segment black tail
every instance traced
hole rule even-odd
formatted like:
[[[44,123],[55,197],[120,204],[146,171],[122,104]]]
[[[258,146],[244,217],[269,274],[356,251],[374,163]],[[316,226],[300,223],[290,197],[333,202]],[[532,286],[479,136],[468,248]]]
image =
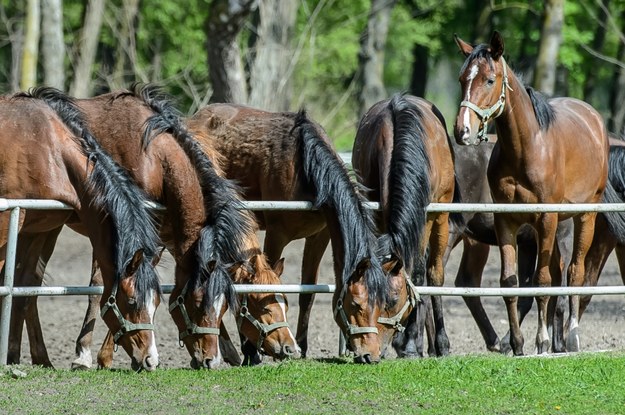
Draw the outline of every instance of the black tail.
[[[89,178],[91,186],[99,192],[98,204],[110,215],[115,227],[114,242],[117,274],[119,279],[126,266],[136,252],[140,250],[144,251],[144,259],[136,276],[137,302],[144,306],[149,289],[157,289],[160,294],[158,277],[151,264],[152,259],[157,253],[160,242],[155,222],[146,205],[148,198],[126,173],[102,148],[97,140],[90,132],[83,118],[83,114],[73,100],[57,89],[46,87],[32,88],[28,93],[19,95],[40,99],[53,109],[78,139],[86,156],[93,161],[93,170]]]
[[[344,264],[342,272],[342,282],[346,283],[363,260],[370,261],[371,265],[365,275],[365,283],[368,289],[370,304],[377,302],[385,303],[388,289],[388,284],[376,255],[376,243],[372,215],[371,211],[363,206],[364,198],[356,190],[342,161],[326,140],[323,139],[324,131],[316,124],[309,119],[303,109],[297,115],[292,132],[297,134],[299,153],[305,179],[314,190],[316,196],[314,203],[317,208],[329,208],[335,214],[340,227],[344,246]]]
[[[459,212],[451,212],[449,217],[449,221],[450,225],[456,232],[460,233],[464,232],[466,225],[463,214]],[[453,196],[452,203],[462,203],[462,197],[459,184],[456,175],[454,178],[454,192]]]
[[[393,122],[393,145],[392,158],[389,176],[389,219],[388,229],[393,242],[395,252],[403,261],[408,273],[412,272],[413,268],[423,257],[420,252],[427,215],[426,208],[430,201],[430,163],[424,142],[425,134],[422,128],[422,114],[418,107],[408,101],[401,95],[397,94],[389,101],[387,109]]]
[[[222,288],[221,292],[206,292],[204,297],[206,301],[212,301],[215,295],[223,294],[226,281],[217,285],[210,279],[218,275],[229,275],[226,270],[234,264],[246,261],[245,253],[246,247],[244,243],[246,237],[254,230],[252,219],[248,212],[242,209],[240,190],[233,182],[220,176],[216,171],[212,162],[206,155],[199,144],[183,123],[181,115],[174,106],[171,99],[165,95],[154,85],[134,85],[133,94],[141,99],[156,113],[146,121],[144,136],[144,146],[155,136],[164,132],[171,134],[181,146],[195,168],[201,185],[206,215],[205,227],[211,227],[202,232],[198,246],[198,254],[203,271],[204,284],[212,284],[213,289]],[[228,303],[234,310],[238,307],[234,287],[229,283],[226,294]]]
[[[603,203],[625,203],[625,147],[617,146],[611,146],[609,152],[608,175],[608,182],[603,197]],[[603,212],[608,224],[609,229],[621,244],[625,244],[625,212]]]

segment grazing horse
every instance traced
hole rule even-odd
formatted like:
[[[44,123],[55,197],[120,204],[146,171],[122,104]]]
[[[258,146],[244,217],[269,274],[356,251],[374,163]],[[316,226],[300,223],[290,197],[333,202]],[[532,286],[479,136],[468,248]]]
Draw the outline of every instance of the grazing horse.
[[[275,269],[270,266],[261,251],[255,231],[256,225],[251,215],[240,207],[239,190],[232,182],[220,176],[211,160],[212,152],[205,153],[184,127],[170,100],[152,86],[136,86],[130,91],[115,92],[88,99],[76,100],[88,124],[103,146],[133,177],[152,199],[163,204],[166,209],[160,219],[162,240],[176,261],[174,288],[169,300],[169,310],[179,330],[179,340],[188,350],[193,368],[208,368],[217,366],[222,360],[218,342],[222,317],[228,307],[239,316],[241,332],[262,350],[278,359],[297,355],[297,345],[286,321],[286,303],[283,296],[264,293],[246,295],[246,306],[241,315],[233,283],[259,284],[279,284],[284,261],[277,261]],[[93,297],[76,347],[77,355],[72,367],[88,367],[91,362],[90,346],[95,309]],[[99,367],[109,367],[112,363],[112,339],[109,334],[98,357]],[[92,284],[99,284],[99,273],[94,271]]]
[[[153,315],[160,302],[161,292],[157,274],[154,267],[160,242],[154,221],[146,207],[147,197],[101,147],[88,129],[80,112],[73,102],[60,92],[48,89],[34,89],[30,93],[0,98],[0,138],[6,150],[0,158],[0,194],[7,198],[31,198],[59,200],[73,207],[75,211],[28,211],[20,216],[20,233],[26,236],[27,245],[37,249],[50,250],[46,235],[57,234],[65,223],[71,223],[89,236],[93,249],[93,257],[101,269],[104,288],[104,295],[101,302],[103,320],[116,336],[117,342],[130,355],[132,370],[154,370],[159,362],[153,330]],[[4,263],[8,213],[0,215],[2,227],[2,263]]]
[[[411,275],[414,283],[422,286],[426,270],[428,285],[442,286],[444,282],[444,266],[443,259],[449,236],[449,213],[426,214],[428,202],[451,203],[455,194],[455,179],[453,158],[450,141],[443,116],[435,106],[424,99],[408,95],[396,95],[372,106],[360,121],[353,148],[352,164],[362,184],[370,190],[368,199],[380,202],[381,211],[377,212],[378,229],[382,236],[380,245],[386,247],[380,255],[398,257],[406,274],[395,271],[391,275],[394,296],[388,302],[383,314],[400,317],[398,338],[393,342],[399,356],[420,354],[414,341],[415,334],[419,339],[422,333],[403,333],[409,311],[407,304],[411,288],[408,284]],[[432,300],[435,319],[435,349],[437,355],[447,355],[449,351],[449,342],[444,326],[441,296],[435,296]],[[395,327],[378,327],[389,342],[395,332]],[[419,324],[410,324],[407,331],[414,330],[412,326],[423,327]],[[427,268],[424,261],[428,246]]]
[[[503,56],[504,44],[499,32],[494,32],[489,45],[472,46],[456,37],[456,42],[466,58],[460,73],[462,98],[454,129],[455,140],[462,145],[477,145],[484,139],[488,122],[494,118],[498,137],[488,166],[488,179],[494,203],[591,203],[600,201],[606,185],[608,156],[608,137],[601,115],[589,105],[573,98],[555,98],[549,101],[530,88],[526,88],[508,67]],[[516,270],[516,234],[522,225],[529,224],[536,230],[538,259],[533,284],[540,287],[552,285],[550,267],[558,221],[570,217],[574,219],[574,238],[572,259],[567,272],[570,286],[581,286],[584,279],[584,260],[592,241],[596,212],[586,212],[580,214],[538,213],[507,213],[494,215],[495,228],[500,251],[502,266],[500,284],[504,287],[515,287],[519,285]],[[517,312],[518,297],[504,297],[509,318],[511,346],[515,355],[523,355],[523,339]],[[538,354],[548,352],[550,345],[547,321],[548,297],[538,296],[538,327],[536,341]],[[574,351],[579,349],[578,317],[579,309],[579,296],[571,296],[569,302],[569,323],[566,350]]]
[[[189,128],[202,143],[216,148],[223,158],[226,176],[237,181],[245,190],[244,197],[249,200],[310,200],[319,211],[258,212],[257,217],[262,228],[266,230],[264,249],[270,260],[276,260],[290,241],[306,237],[302,266],[302,284],[316,283],[320,260],[330,240],[332,246],[336,287],[333,299],[334,318],[348,341],[356,362],[367,363],[379,361],[380,347],[376,324],[388,292],[388,282],[375,251],[376,242],[370,211],[362,206],[363,198],[355,189],[341,160],[331,147],[329,140],[322,128],[307,117],[306,113],[275,113],[231,104],[213,104],[202,109],[188,120]],[[308,349],[307,330],[313,298],[312,294],[300,294],[300,308],[296,338],[304,356]]]

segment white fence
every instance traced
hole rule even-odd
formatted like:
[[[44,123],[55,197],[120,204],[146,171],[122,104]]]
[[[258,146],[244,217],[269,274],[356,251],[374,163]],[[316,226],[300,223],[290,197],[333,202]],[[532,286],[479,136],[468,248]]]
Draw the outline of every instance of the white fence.
[[[6,254],[4,286],[0,286],[0,296],[2,300],[0,311],[0,366],[7,365],[8,337],[12,298],[26,296],[87,295],[102,294],[102,287],[77,286],[45,287],[14,287],[15,258],[17,242],[20,209],[50,210],[71,208],[58,201],[17,199],[0,199],[0,212],[10,210],[10,216]],[[498,288],[418,287],[419,293],[424,295],[471,296],[534,296],[575,295],[625,295],[625,286],[601,286],[597,287]],[[573,213],[589,211],[605,212],[614,211],[625,211],[625,204],[457,204],[433,203],[428,206],[428,212],[566,212]],[[262,292],[305,293],[333,293],[335,287],[331,284],[305,285],[290,284],[286,285],[237,285],[236,289],[239,293]],[[300,201],[272,201],[254,202],[243,202],[242,208],[252,210],[313,210],[313,203]],[[164,294],[171,293],[173,285],[163,285]],[[370,202],[366,207],[377,210],[379,204]],[[161,208],[155,204],[150,204],[154,208]]]

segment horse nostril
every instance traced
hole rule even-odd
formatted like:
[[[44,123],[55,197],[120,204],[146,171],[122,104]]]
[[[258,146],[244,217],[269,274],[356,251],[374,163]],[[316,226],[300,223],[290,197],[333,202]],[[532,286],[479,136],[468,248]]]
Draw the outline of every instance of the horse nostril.
[[[373,362],[370,353],[364,353],[366,354],[359,355],[354,357],[354,362],[357,363],[366,364],[370,364]]]
[[[153,357],[149,355],[144,358],[143,363],[143,368],[148,371],[153,371],[158,365],[158,359]]]
[[[282,353],[283,355],[289,357],[287,356],[291,356],[295,353],[289,345],[284,345],[282,348]]]
[[[210,368],[210,363],[211,365],[212,359],[210,358],[205,358],[202,363],[203,368],[208,369]]]

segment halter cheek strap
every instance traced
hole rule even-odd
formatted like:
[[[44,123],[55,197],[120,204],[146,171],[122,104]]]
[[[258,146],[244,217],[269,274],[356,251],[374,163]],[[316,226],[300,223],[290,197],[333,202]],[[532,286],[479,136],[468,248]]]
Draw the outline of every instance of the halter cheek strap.
[[[460,107],[466,107],[474,111],[480,120],[480,127],[477,136],[480,141],[487,141],[487,134],[488,122],[492,119],[496,118],[502,114],[504,110],[506,97],[506,89],[513,91],[508,82],[507,69],[507,65],[503,57],[501,58],[503,69],[503,78],[501,94],[495,104],[494,104],[488,108],[481,108],[469,101],[465,100],[461,101]]]
[[[275,330],[284,327],[289,327],[289,325],[286,321],[269,324],[265,324],[258,320],[250,313],[247,305],[248,301],[248,295],[245,294],[242,301],[240,311],[237,317],[237,326],[240,333],[241,327],[244,321],[245,320],[249,321],[253,327],[257,329],[259,333],[259,338],[256,345],[257,350],[264,353],[262,345],[269,334]]]
[[[375,327],[362,327],[355,325],[351,324],[348,319],[343,307],[343,302],[347,287],[347,283],[344,283],[335,308],[334,309],[334,319],[339,318],[344,327],[341,327],[344,337],[348,340],[353,336],[359,334],[373,333],[378,334],[378,329]]]
[[[153,323],[133,323],[124,318],[116,302],[116,297],[118,286],[118,280],[116,279],[111,293],[107,301],[101,309],[100,315],[103,318],[106,313],[110,310],[113,312],[121,327],[113,336],[114,343],[117,345],[120,338],[124,335],[130,332],[142,330],[154,330],[154,326]]]
[[[180,295],[169,306],[170,315],[175,309],[179,309],[184,321],[186,329],[179,332],[179,343],[182,348],[183,346],[183,340],[188,336],[198,334],[206,334],[219,336],[221,330],[217,327],[201,327],[192,321],[188,313],[184,304],[184,298],[186,294],[188,286],[188,281],[184,287]]]
[[[404,305],[398,313],[392,317],[378,317],[378,323],[388,326],[394,329],[399,332],[403,332],[405,328],[401,323],[401,319],[408,309],[410,307],[414,308],[420,300],[420,296],[419,295],[416,287],[413,283],[410,278],[406,276],[406,284],[408,291],[408,298]]]

